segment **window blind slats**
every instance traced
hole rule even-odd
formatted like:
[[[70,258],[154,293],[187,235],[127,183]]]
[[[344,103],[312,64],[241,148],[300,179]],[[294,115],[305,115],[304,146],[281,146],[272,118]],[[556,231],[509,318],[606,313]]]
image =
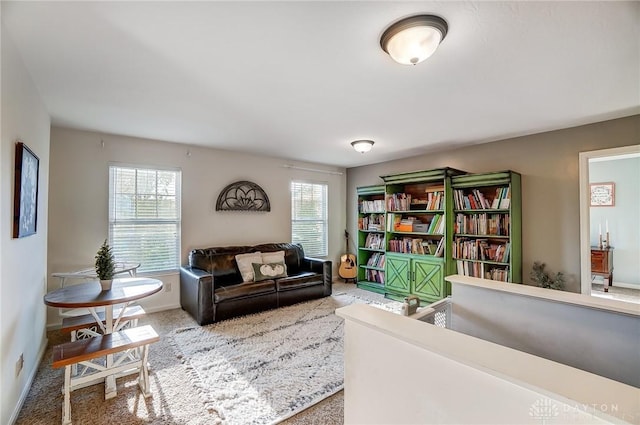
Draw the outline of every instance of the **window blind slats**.
[[[180,246],[180,171],[174,171],[110,166],[110,177],[109,241],[117,261],[140,262],[139,272],[149,272],[175,270],[179,266]]]
[[[327,184],[322,184],[294,181],[291,185],[292,209],[292,242],[301,244],[308,255],[315,256],[326,256],[328,252],[327,231]]]

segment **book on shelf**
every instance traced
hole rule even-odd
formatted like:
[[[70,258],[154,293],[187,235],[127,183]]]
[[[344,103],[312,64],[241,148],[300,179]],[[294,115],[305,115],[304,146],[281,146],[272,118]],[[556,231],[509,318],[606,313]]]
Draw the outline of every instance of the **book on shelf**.
[[[358,228],[361,230],[371,230],[382,231],[384,228],[384,214],[377,214],[374,213],[364,216],[358,218]]]
[[[366,236],[364,247],[370,249],[383,249],[384,245],[384,238],[383,234],[375,233],[371,233]]]
[[[489,214],[485,213],[473,214],[466,214],[458,213],[455,218],[454,227],[454,232],[458,233],[474,235],[484,235],[509,236],[509,228],[510,218],[508,214]]]
[[[508,261],[510,246],[510,242],[499,243],[491,241],[488,239],[472,239],[461,237],[456,237],[452,247],[452,254],[455,259],[477,260],[507,263]]]
[[[508,186],[496,188],[496,193],[491,206],[494,209],[506,209],[510,208],[510,187]]]
[[[506,282],[509,282],[509,268],[493,267],[490,265],[478,262],[461,260],[456,260],[457,273],[461,275],[488,279]]]
[[[425,244],[421,238],[414,238],[406,237],[404,238],[396,238],[389,241],[389,251],[392,252],[412,254],[420,254],[422,255],[430,253],[425,250]]]
[[[410,211],[411,199],[412,198],[411,194],[399,193],[395,193],[397,194],[392,194],[388,195],[387,200],[387,211]]]
[[[444,238],[441,238],[439,241],[435,251],[434,256],[439,257],[443,257],[444,253]]]
[[[383,253],[377,252],[379,253],[375,253],[370,256],[367,262],[367,266],[371,267],[384,268],[385,262],[385,254]]]
[[[403,217],[399,214],[395,214],[391,213],[387,215],[387,230],[388,232],[392,232],[396,230],[396,228],[400,223]]]
[[[379,213],[384,211],[385,204],[385,200],[362,200],[360,203],[360,213]]]
[[[434,234],[440,234],[444,233],[445,220],[444,219],[443,215],[437,214],[433,216],[433,217],[427,230],[427,233]]]

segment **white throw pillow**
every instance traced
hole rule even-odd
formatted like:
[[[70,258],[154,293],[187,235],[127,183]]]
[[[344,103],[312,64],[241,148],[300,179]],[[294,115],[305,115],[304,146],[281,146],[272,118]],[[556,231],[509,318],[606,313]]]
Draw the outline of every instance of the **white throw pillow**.
[[[234,257],[236,261],[244,282],[254,282],[254,273],[252,263],[262,263],[262,256],[261,252],[254,252],[256,253],[239,254]]]
[[[275,252],[266,252],[262,253],[262,258],[261,263],[266,264],[272,263],[285,262],[285,252],[283,251],[279,251]]]

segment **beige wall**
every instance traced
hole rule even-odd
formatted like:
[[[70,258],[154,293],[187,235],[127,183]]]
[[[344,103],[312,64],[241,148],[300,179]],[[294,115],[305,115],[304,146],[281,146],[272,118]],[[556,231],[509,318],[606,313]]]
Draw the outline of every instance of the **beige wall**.
[[[15,47],[2,26],[1,41],[1,87],[2,97],[0,161],[0,324],[0,398],[0,424],[8,424],[14,419],[34,377],[41,357],[46,347],[45,324],[45,307],[42,300],[46,286],[48,169],[50,120],[42,101]],[[18,239],[12,239],[15,143],[20,138],[39,158],[39,185],[36,234]],[[22,352],[24,356],[24,367],[16,377],[16,363]]]
[[[484,172],[510,169],[522,173],[523,243],[523,281],[530,283],[529,274],[534,261],[541,261],[547,264],[547,269],[552,272],[564,271],[568,279],[568,291],[580,292],[579,187],[578,152],[638,144],[640,140],[640,114],[631,117],[556,131],[543,133],[441,152],[429,153],[401,160],[348,169],[347,206],[347,227],[355,234],[357,222],[356,197],[356,187],[364,185],[379,184],[383,181],[378,176],[402,172],[429,169],[449,166],[470,172]]]
[[[283,167],[287,160],[164,142],[53,127],[51,133],[51,162],[49,220],[49,248],[48,273],[67,271],[93,264],[95,253],[101,243],[108,235],[108,166],[110,162],[150,166],[173,167],[182,169],[182,264],[186,263],[188,252],[194,248],[290,241],[290,180],[295,179],[329,183],[329,259],[334,261],[334,269],[339,263],[339,256],[344,247],[346,176],[345,170],[314,164],[295,163],[300,167],[337,171],[343,175],[289,169]],[[271,213],[236,212],[215,212],[215,203],[220,192],[226,185],[239,180],[254,181],[265,190],[271,202]],[[179,292],[177,276],[162,276],[163,281],[173,281],[171,293],[162,292],[154,296],[150,310],[179,307]],[[49,324],[59,321],[54,311],[50,311]],[[53,288],[60,284],[52,278],[48,287]]]

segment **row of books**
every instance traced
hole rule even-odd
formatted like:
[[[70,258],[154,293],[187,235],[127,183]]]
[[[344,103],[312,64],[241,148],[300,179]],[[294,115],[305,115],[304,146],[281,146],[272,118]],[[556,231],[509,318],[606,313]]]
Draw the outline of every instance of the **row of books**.
[[[457,189],[453,190],[454,204],[455,209],[508,209],[510,206],[510,190],[509,186],[495,188],[496,190],[493,199],[487,199],[484,193],[478,189],[473,189],[468,193],[461,189]]]
[[[380,268],[384,268],[385,266],[385,255],[386,254],[377,252],[377,253],[372,254],[369,258],[367,262],[367,266]]]
[[[492,265],[487,265],[484,263],[460,260],[456,260],[457,268],[457,273],[461,275],[482,278],[506,282],[509,282],[509,268],[497,268]]]
[[[385,201],[381,199],[382,200],[362,200],[360,203],[360,207],[359,209],[361,213],[379,213],[385,211]]]
[[[510,222],[510,216],[507,214],[492,214],[482,213],[480,214],[473,214],[469,215],[465,214],[457,214],[454,226],[454,233],[470,234],[477,235],[488,235],[509,236]]]
[[[384,245],[385,239],[383,234],[373,233],[371,233],[367,235],[364,246],[365,248],[374,249],[384,249]]]
[[[411,199],[412,198],[411,194],[401,193],[393,194],[387,196],[386,205],[387,203],[387,211],[410,211]]]
[[[412,209],[429,210],[437,210],[444,209],[444,203],[445,198],[444,196],[444,192],[437,191],[439,192],[427,192],[426,198],[422,199],[414,199],[411,204]]]
[[[444,252],[444,238],[440,239],[437,244],[430,240],[424,241],[423,239],[406,237],[404,238],[396,238],[389,241],[389,251],[394,252],[427,255],[433,255],[437,257],[442,257]]]
[[[438,214],[433,216],[432,220],[430,223],[426,233],[433,234],[442,234],[444,233],[445,225],[445,220],[443,215]]]
[[[379,283],[383,285],[385,281],[385,275],[384,271],[375,270],[369,269],[365,269],[364,272],[364,276],[365,280],[372,282]]]
[[[453,258],[458,259],[480,260],[487,261],[501,262],[505,263],[508,262],[510,250],[510,242],[500,243],[493,243],[486,239],[477,239],[471,240],[467,238],[455,238],[452,248],[452,254]]]
[[[377,230],[381,231],[384,230],[384,222],[385,218],[384,214],[370,214],[370,215],[359,217],[358,222],[358,228],[361,230]]]

